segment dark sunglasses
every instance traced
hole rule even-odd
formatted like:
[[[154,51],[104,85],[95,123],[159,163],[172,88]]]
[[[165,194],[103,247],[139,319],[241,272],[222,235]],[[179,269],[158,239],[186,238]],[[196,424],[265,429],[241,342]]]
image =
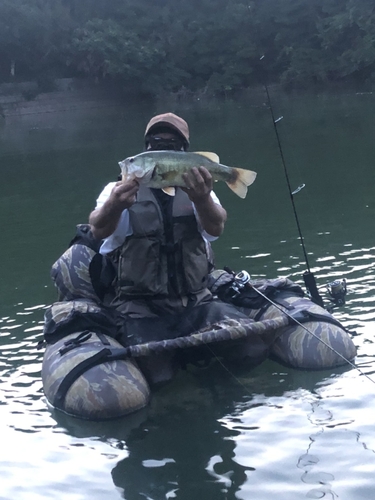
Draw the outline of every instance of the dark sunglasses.
[[[150,147],[151,150],[167,150],[180,151],[185,149],[184,141],[178,137],[174,138],[170,138],[168,139],[156,136],[148,136],[147,139],[147,143]]]

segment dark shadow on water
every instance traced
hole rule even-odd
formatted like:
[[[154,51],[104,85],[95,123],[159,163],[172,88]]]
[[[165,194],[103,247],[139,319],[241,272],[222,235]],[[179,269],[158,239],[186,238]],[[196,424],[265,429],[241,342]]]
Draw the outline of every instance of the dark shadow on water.
[[[230,429],[220,420],[226,417],[239,415],[243,410],[262,404],[266,405],[268,398],[288,396],[301,389],[314,393],[321,384],[328,384],[348,368],[312,372],[286,368],[275,362],[268,360],[252,370],[241,367],[227,366],[216,362],[204,369],[193,368],[180,372],[173,381],[155,391],[149,407],[135,414],[119,420],[108,422],[87,422],[54,412],[54,418],[68,433],[81,438],[92,437],[110,443],[112,447],[128,450],[128,456],[117,463],[112,472],[113,483],[124,491],[124,499],[129,500],[177,498],[182,499],[234,499],[241,486],[248,480],[254,468],[241,466],[235,459],[236,438],[242,431]]]

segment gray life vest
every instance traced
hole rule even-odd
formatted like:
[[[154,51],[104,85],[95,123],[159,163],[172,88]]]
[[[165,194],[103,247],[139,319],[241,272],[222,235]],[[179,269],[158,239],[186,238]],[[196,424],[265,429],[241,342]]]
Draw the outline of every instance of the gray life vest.
[[[181,297],[196,293],[206,288],[209,269],[205,241],[199,231],[192,204],[186,193],[180,189],[176,189],[175,197],[170,197],[160,190],[154,190],[141,186],[138,193],[137,201],[129,210],[130,222],[133,234],[126,238],[118,253],[118,276],[117,285],[118,293],[129,298],[160,298],[170,296]]]

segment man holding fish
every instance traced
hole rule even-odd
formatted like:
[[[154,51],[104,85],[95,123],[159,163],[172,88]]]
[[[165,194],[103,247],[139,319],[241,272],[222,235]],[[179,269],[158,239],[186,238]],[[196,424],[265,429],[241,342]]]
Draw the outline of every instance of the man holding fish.
[[[200,166],[201,157],[193,158],[193,167],[189,165],[185,172],[182,163],[188,155],[184,154],[189,146],[189,131],[187,123],[179,117],[171,113],[166,114],[154,117],[147,126],[145,136],[147,154],[141,154],[136,157],[127,159],[120,163],[123,174],[123,180],[109,185],[98,198],[98,207],[90,216],[90,222],[94,235],[101,239],[106,238],[113,234],[120,220],[122,211],[129,208],[135,203],[140,184],[147,183],[149,187],[158,188],[163,188],[164,192],[173,194],[174,186],[181,185],[193,203],[203,229],[214,237],[219,236],[223,231],[226,218],[226,212],[212,191],[213,183],[212,176],[205,166]],[[172,153],[183,153],[177,157],[174,165],[175,169],[170,173],[181,176],[177,179],[171,179],[172,184],[160,177],[160,181],[149,179],[155,165],[160,169],[158,154],[165,163]],[[131,169],[135,170],[139,164],[138,170],[133,173]],[[156,160],[150,154],[151,150],[155,156]],[[107,200],[102,204],[102,200],[108,196]],[[149,161],[145,168],[144,163]]]
[[[223,231],[227,215],[212,189],[214,180],[223,180],[239,197],[246,197],[247,187],[255,180],[256,174],[252,171],[228,167],[219,163],[219,158],[213,153],[187,153],[189,145],[189,127],[183,119],[171,112],[152,117],[146,128],[145,135],[145,152],[120,162],[122,180],[108,184],[98,198],[96,208],[90,215],[89,220],[93,237],[103,241],[99,253],[106,255],[114,262],[117,269],[115,288],[116,295],[111,305],[115,307],[123,319],[121,343],[127,345],[188,335],[225,318],[239,318],[246,317],[233,306],[213,299],[207,285],[210,263],[209,258],[210,242],[216,239]],[[171,375],[160,375],[160,362],[166,366],[166,359],[156,359],[156,370],[149,359],[142,368],[154,383]]]

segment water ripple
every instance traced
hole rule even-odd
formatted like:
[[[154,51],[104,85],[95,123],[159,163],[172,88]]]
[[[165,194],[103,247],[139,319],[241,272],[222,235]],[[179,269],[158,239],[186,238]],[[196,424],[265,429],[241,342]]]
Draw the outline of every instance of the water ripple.
[[[80,498],[80,490],[92,498],[137,498],[131,492],[133,488],[146,498],[177,498],[189,484],[188,489],[198,497],[269,500],[275,496],[296,500],[303,498],[368,498],[368,492],[372,491],[375,472],[375,442],[371,417],[375,412],[375,384],[350,367],[316,373],[293,370],[268,361],[249,373],[232,375],[230,367],[225,371],[198,371],[185,383],[183,378],[170,386],[156,393],[154,403],[145,415],[128,428],[125,423],[94,425],[52,413],[44,398],[40,374],[43,353],[35,348],[42,336],[44,304],[26,307],[20,303],[11,313],[0,319],[0,335],[2,342],[0,357],[0,415],[5,433],[4,449],[11,450],[0,455],[0,465],[4,480],[2,495],[6,498],[60,499],[62,490],[66,499]],[[375,343],[373,333],[375,318],[375,277],[373,257],[375,247],[362,249],[347,246],[340,252],[330,252],[316,259],[313,270],[320,284],[346,277],[348,292],[346,306],[334,314],[350,330],[356,331],[355,342],[358,348],[357,364],[364,374],[375,377]],[[245,248],[242,258],[256,262],[252,277],[283,275],[303,285],[301,277],[305,264],[293,251],[281,259],[275,252],[250,254]],[[22,472],[23,482],[20,487],[17,479]]]

